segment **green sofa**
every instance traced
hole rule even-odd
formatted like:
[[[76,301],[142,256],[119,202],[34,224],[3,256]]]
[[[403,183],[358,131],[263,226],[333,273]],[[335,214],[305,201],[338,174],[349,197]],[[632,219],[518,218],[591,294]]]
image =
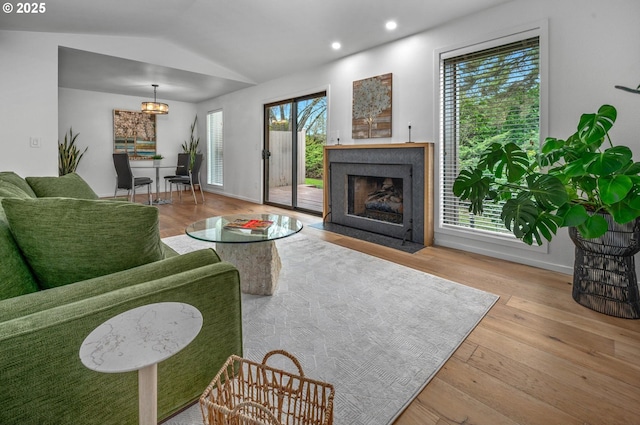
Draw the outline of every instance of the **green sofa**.
[[[203,315],[203,327],[196,339],[183,350],[158,365],[158,418],[162,420],[197,400],[229,355],[242,353],[241,295],[237,269],[219,258],[213,249],[206,249],[179,255],[160,242],[157,208],[123,201],[101,200],[77,174],[60,177],[22,178],[11,172],[0,172],[0,347],[0,424],[135,424],[138,420],[137,372],[110,374],[88,370],[79,359],[79,349],[86,336],[104,321],[120,313],[145,304],[170,301],[187,303],[196,307]]]

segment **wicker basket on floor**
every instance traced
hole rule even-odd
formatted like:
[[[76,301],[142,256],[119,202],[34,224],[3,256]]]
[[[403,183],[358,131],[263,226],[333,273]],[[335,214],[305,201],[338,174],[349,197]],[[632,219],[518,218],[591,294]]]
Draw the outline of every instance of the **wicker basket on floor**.
[[[267,353],[261,364],[236,356],[231,355],[200,398],[200,405],[205,425],[331,425],[333,421],[333,408],[334,390],[333,385],[305,377],[300,364],[296,358],[285,351],[277,350]],[[267,359],[277,354],[288,357],[298,369],[298,374],[290,373],[267,365]]]

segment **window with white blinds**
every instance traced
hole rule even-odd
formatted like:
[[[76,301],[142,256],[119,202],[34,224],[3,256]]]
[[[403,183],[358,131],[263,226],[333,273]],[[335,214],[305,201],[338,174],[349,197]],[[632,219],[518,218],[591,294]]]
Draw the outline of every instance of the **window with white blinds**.
[[[453,183],[460,171],[475,164],[486,147],[495,142],[504,143],[513,142],[526,149],[529,154],[534,156],[539,151],[540,115],[539,111],[540,97],[539,36],[486,49],[473,51],[465,49],[463,53],[450,52],[440,59],[441,111],[441,132],[442,150],[440,183],[441,187],[440,220],[443,227],[510,234],[500,218],[502,204],[486,205],[483,216],[475,216],[468,211],[468,203],[460,201],[452,192]]]
[[[217,111],[209,112],[207,115],[207,131],[208,153],[208,174],[207,183],[210,185],[223,185],[223,113],[221,109]]]

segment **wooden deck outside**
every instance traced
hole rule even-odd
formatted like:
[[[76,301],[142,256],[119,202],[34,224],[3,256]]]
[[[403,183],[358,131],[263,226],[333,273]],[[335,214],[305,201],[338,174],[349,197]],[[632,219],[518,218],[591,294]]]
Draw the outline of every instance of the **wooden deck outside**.
[[[303,209],[320,213],[323,211],[323,189],[321,189],[311,185],[302,184],[297,186],[297,207]],[[281,186],[283,187],[269,188],[269,202],[284,205],[291,206],[292,191],[294,187],[290,186]]]

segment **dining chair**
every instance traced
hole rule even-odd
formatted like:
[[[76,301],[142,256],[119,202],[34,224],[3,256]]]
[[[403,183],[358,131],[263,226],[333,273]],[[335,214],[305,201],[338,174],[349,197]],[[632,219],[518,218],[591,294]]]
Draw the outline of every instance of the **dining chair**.
[[[152,205],[151,184],[154,181],[150,178],[146,177],[137,177],[133,176],[129,161],[128,153],[113,153],[113,160],[116,172],[116,185],[114,193],[114,199],[117,195],[117,190],[127,190],[127,195],[132,203],[135,198],[135,188],[147,185],[148,190],[149,204]]]
[[[172,188],[175,183],[178,191],[181,200],[181,186],[190,186],[194,198],[194,202],[197,204],[197,200],[194,187],[196,185],[198,185],[202,198],[202,201],[204,204],[205,200],[200,179],[200,170],[203,160],[203,154],[196,154],[194,163],[191,169],[188,173],[188,176],[181,176],[169,179],[170,184],[171,200],[172,198],[173,188]]]
[[[165,195],[167,191],[167,183],[169,179],[180,177],[184,177],[189,175],[190,157],[190,153],[179,153],[175,173],[174,175],[168,175],[164,177]]]

